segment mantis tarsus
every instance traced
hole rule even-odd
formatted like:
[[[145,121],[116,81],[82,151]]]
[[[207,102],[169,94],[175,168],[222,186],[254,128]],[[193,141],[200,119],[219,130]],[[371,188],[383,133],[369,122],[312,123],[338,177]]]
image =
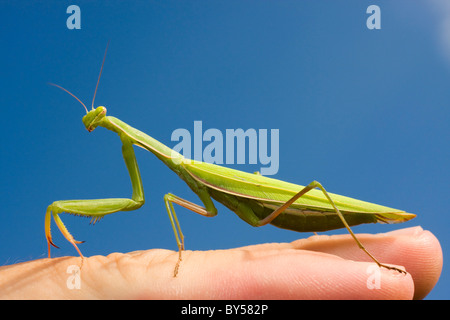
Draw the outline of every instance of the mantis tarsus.
[[[125,198],[56,201],[47,208],[45,219],[45,230],[50,258],[50,245],[54,245],[50,232],[51,216],[64,236],[75,248],[83,259],[83,255],[76,244],[82,243],[74,239],[60,219],[59,214],[63,212],[81,216],[91,217],[94,222],[108,214],[120,211],[129,211],[139,209],[144,203],[144,193],[140,174],[133,147],[135,145],[148,150],[175,172],[199,197],[204,206],[198,205],[169,193],[163,197],[179,250],[179,257],[174,270],[174,276],[177,275],[184,248],[184,238],[172,203],[174,203],[207,217],[214,217],[218,213],[212,199],[221,203],[233,211],[244,221],[255,227],[271,224],[281,228],[302,232],[313,232],[331,230],[345,227],[358,245],[378,266],[403,272],[403,270],[383,264],[368,252],[349,227],[365,223],[398,223],[408,221],[416,216],[399,210],[329,193],[323,187],[319,182],[315,181],[306,186],[301,186],[255,174],[248,173],[212,164],[190,160],[151,137],[114,117],[106,116],[106,107],[100,106],[94,109],[94,102],[105,58],[104,56],[93,99],[91,111],[74,95],[62,87],[55,85],[75,97],[84,107],[87,113],[82,120],[89,133],[98,127],[103,127],[118,134],[122,142],[122,153],[131,179],[132,191],[131,199]]]

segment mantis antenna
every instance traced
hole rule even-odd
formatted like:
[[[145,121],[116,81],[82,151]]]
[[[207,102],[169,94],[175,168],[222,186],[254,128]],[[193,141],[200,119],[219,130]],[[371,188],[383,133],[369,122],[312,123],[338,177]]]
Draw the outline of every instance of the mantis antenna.
[[[77,100],[82,104],[86,111],[87,114],[88,112],[87,107],[85,105],[82,101],[69,91],[66,89],[60,86],[53,83],[49,83],[49,85],[51,85],[57,87],[71,95],[73,97]]]
[[[107,52],[109,44],[109,40],[108,43],[106,47],[102,63],[100,71],[98,78],[98,79],[94,93],[94,94],[91,107],[94,109],[94,103],[99,83],[103,68],[106,57]]]
[[[94,109],[94,103],[100,79],[102,72],[103,66],[105,61],[106,55],[108,48],[109,44],[109,40],[107,46],[108,47],[106,47],[102,63],[96,86],[92,102],[92,109]],[[88,110],[85,104],[77,97],[72,93],[66,89],[56,84],[52,83],[47,83],[50,85],[57,87],[66,92],[76,99],[76,100],[82,104],[86,111],[87,114],[88,112]]]

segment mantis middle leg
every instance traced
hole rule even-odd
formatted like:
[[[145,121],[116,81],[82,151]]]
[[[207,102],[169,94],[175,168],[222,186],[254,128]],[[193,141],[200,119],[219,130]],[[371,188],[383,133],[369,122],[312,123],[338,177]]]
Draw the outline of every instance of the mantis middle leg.
[[[208,193],[206,192],[202,192],[199,190],[197,194],[200,198],[205,206],[205,207],[198,205],[174,195],[169,193],[164,196],[164,199],[166,207],[176,239],[179,252],[179,257],[174,270],[174,277],[176,277],[182,257],[181,253],[184,248],[184,236],[182,233],[175,211],[173,207],[173,202],[185,208],[202,215],[208,217],[212,217],[217,215],[217,210],[214,205]]]

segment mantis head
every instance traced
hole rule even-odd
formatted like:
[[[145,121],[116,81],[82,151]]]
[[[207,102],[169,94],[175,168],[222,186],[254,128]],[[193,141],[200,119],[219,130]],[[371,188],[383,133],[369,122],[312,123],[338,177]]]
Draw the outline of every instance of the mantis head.
[[[83,102],[73,94],[66,89],[58,85],[51,83],[49,83],[49,84],[57,87],[68,93],[72,96],[82,104],[86,111],[86,115],[82,118],[82,120],[86,128],[89,132],[93,131],[100,123],[106,115],[107,110],[104,106],[100,106],[95,109],[92,107],[91,111],[89,111]],[[95,99],[95,94],[94,97]],[[93,102],[94,104],[94,99]]]
[[[100,124],[106,115],[107,110],[104,106],[100,106],[95,109],[93,109],[86,114],[82,119],[83,123],[88,131],[91,132]]]

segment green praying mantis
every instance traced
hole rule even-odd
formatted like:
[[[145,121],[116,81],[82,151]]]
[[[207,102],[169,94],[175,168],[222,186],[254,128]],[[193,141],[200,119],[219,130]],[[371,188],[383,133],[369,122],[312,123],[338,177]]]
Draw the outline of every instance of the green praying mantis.
[[[177,243],[179,256],[173,272],[175,277],[178,272],[184,248],[184,237],[173,206],[174,203],[206,217],[217,216],[217,210],[212,199],[216,200],[234,212],[243,220],[253,226],[258,227],[270,224],[282,228],[300,232],[315,232],[346,228],[357,244],[378,266],[403,272],[403,270],[381,263],[366,249],[349,227],[366,223],[401,223],[414,218],[415,214],[327,192],[319,182],[315,181],[305,186],[290,183],[256,174],[248,173],[213,164],[188,159],[155,139],[112,116],[106,116],[107,109],[102,105],[94,109],[94,101],[106,56],[105,52],[92,103],[92,110],[88,110],[81,100],[67,90],[55,84],[51,84],[67,92],[80,102],[87,111],[82,120],[87,130],[91,132],[99,126],[117,133],[122,143],[122,153],[131,180],[132,190],[131,198],[119,198],[57,201],[48,206],[45,217],[45,232],[48,245],[49,259],[51,246],[58,247],[53,243],[50,228],[52,215],[57,226],[66,239],[72,244],[83,260],[83,256],[77,245],[83,241],[76,241],[66,228],[59,216],[60,212],[81,216],[90,217],[94,223],[108,214],[120,211],[129,211],[138,209],[145,203],[144,192],[140,173],[133,147],[135,145],[151,152],[181,178],[199,198],[203,205],[201,206],[169,193],[164,196],[165,205]]]

